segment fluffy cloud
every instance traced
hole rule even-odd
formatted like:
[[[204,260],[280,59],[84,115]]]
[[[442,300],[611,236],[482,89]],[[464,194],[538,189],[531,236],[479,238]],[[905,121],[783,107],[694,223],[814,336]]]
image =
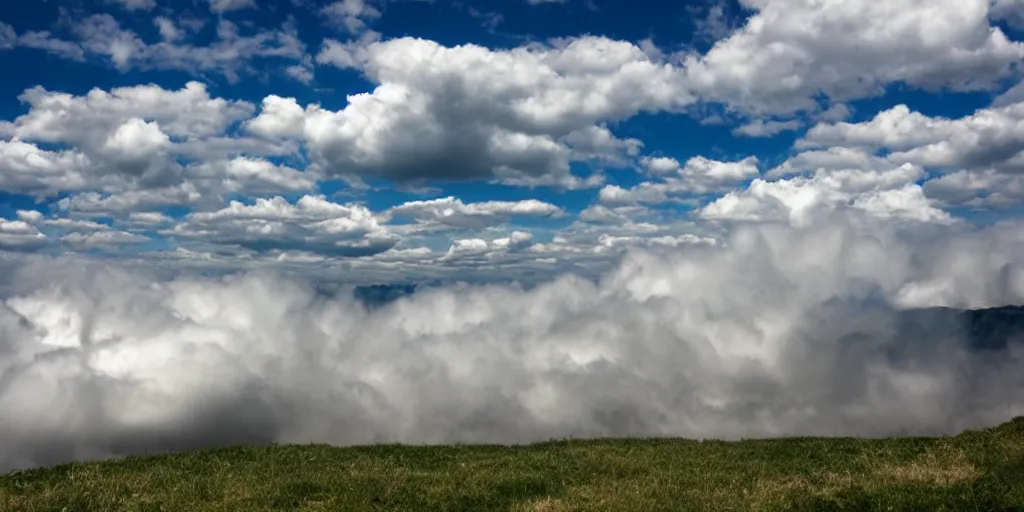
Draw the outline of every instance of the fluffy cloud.
[[[47,217],[40,212],[32,210],[18,210],[17,215],[21,224],[21,231],[25,234],[34,237],[34,243],[26,243],[24,248],[37,248],[49,241],[58,240],[67,247],[77,250],[88,250],[144,243],[150,241],[149,237],[112,228],[110,225],[84,219],[75,219],[63,217]],[[46,238],[40,231],[44,231],[51,236]]]
[[[332,173],[361,172],[401,180],[424,178],[457,179],[490,177],[512,183],[581,186],[580,180],[569,172],[575,143],[587,149],[595,138],[586,132],[601,128],[601,123],[630,117],[641,111],[678,110],[694,101],[681,86],[681,71],[671,65],[654,61],[636,45],[595,36],[556,42],[555,46],[531,45],[508,50],[492,50],[474,45],[446,47],[431,41],[409,38],[348,43],[327,41],[317,58],[320,63],[359,69],[378,85],[372,93],[350,96],[348,106],[337,113],[307,106],[302,130],[319,163]],[[283,122],[281,135],[296,135],[296,122]],[[296,108],[289,106],[287,119],[293,119]]]
[[[995,167],[1008,172],[1024,171],[1024,132],[1020,128],[1024,115],[1024,103],[1016,103],[1001,107],[981,109],[970,115],[959,119],[934,118],[912,111],[903,104],[878,113],[872,120],[861,123],[848,123],[820,124],[809,130],[798,146],[805,147],[836,146],[881,148],[889,151],[888,160],[897,163],[912,163],[928,167],[946,169]]]
[[[825,149],[803,151],[789,158],[779,165],[765,173],[765,177],[774,178],[810,172],[849,170],[886,170],[895,166],[885,158],[877,156],[870,149],[862,148],[849,148],[838,146]]]
[[[741,0],[742,6],[757,11],[744,26],[729,37],[716,43],[706,54],[681,57],[687,71],[687,85],[705,100],[724,102],[752,114],[780,114],[817,110],[816,97],[822,93],[834,102],[879,95],[887,84],[902,82],[926,88],[948,87],[960,90],[988,89],[999,79],[1008,75],[1024,56],[1024,44],[1008,40],[1002,30],[989,26],[990,0],[900,0],[881,3],[870,0]]]
[[[924,191],[928,197],[936,199],[948,205],[960,205],[983,208],[994,208],[1015,206],[1024,201],[1024,175],[1001,173],[991,169],[982,171],[973,171],[963,170],[933,179],[924,184]]]
[[[60,259],[18,263],[7,270],[0,310],[2,335],[0,407],[0,465],[3,470],[75,459],[223,444],[281,442],[377,443],[524,442],[571,436],[675,436],[729,438],[788,435],[886,435],[948,433],[995,424],[1024,407],[1023,354],[1018,343],[985,355],[969,348],[966,329],[945,312],[928,312],[927,321],[900,309],[909,306],[982,306],[1024,301],[1024,241],[1016,224],[977,231],[945,231],[925,236],[883,229],[860,231],[849,223],[830,222],[799,230],[777,226],[742,227],[721,246],[696,245],[660,255],[636,251],[598,281],[568,276],[529,289],[500,285],[429,288],[388,306],[366,310],[344,289],[326,293],[306,281],[262,271],[220,278],[192,276],[169,279],[150,273]]]
[[[411,219],[424,223],[438,223],[459,228],[478,229],[508,222],[511,217],[559,217],[564,215],[562,209],[552,204],[536,200],[508,201],[489,201],[467,204],[456,198],[450,197],[421,201],[412,201],[391,208],[385,214],[387,218]]]
[[[771,181],[756,178],[747,189],[731,192],[713,201],[699,210],[700,217],[711,220],[754,221],[786,221],[796,225],[807,225],[837,209],[850,209],[863,212],[876,218],[933,223],[950,223],[955,221],[950,214],[938,208],[925,195],[922,187],[914,182],[923,177],[923,171],[918,167],[907,165],[882,171],[845,170],[819,171],[811,176]]]
[[[13,138],[9,141],[0,140],[0,187],[10,192],[49,196],[62,192],[82,192],[95,195],[138,197],[147,196],[181,197],[203,192],[212,201],[231,194],[253,195],[311,191],[316,187],[317,175],[274,163],[257,155],[289,154],[298,151],[294,146],[269,144],[258,139],[225,135],[231,127],[253,114],[254,107],[249,103],[210,97],[205,86],[197,82],[190,82],[178,90],[169,90],[153,85],[118,88],[108,91],[95,89],[81,96],[52,92],[36,86],[19,97],[29,108],[29,112],[0,127],[1,132]],[[53,144],[70,148],[58,151],[43,150],[34,143]]]
[[[0,249],[7,250],[17,250],[35,248],[45,244],[47,238],[34,226],[21,220],[14,220],[0,219]]]
[[[782,121],[770,121],[756,120],[736,128],[731,132],[736,135],[761,138],[770,137],[782,132],[796,130],[803,126],[803,122],[798,120]]]
[[[41,86],[26,90],[18,99],[30,108],[27,114],[18,117],[8,129],[11,135],[25,139],[69,144],[97,146],[119,126],[132,119],[141,119],[157,123],[164,132],[171,136],[183,138],[211,136],[222,133],[228,126],[251,115],[255,106],[245,102],[211,98],[204,83],[191,81],[179,90],[168,90],[156,85],[145,85],[115,88],[109,91],[94,89],[81,96],[47,90]]]
[[[225,208],[210,212],[195,212],[188,215],[183,223],[161,232],[162,234],[185,240],[194,240],[223,245],[235,245],[258,251],[300,249],[329,255],[346,256],[372,255],[388,250],[398,242],[399,237],[380,225],[376,216],[362,205],[344,205],[328,201],[322,196],[305,195],[292,204],[282,197],[258,198],[251,206],[234,200]]]
[[[660,181],[646,181],[627,189],[614,185],[606,186],[599,191],[599,198],[602,202],[610,204],[643,203],[663,203],[672,200],[680,200],[680,196],[692,196],[724,191],[729,189],[759,175],[757,157],[748,157],[739,161],[729,162],[713,160],[700,156],[689,159],[684,166],[671,157],[645,157],[641,162],[649,173],[660,178]]]
[[[138,211],[153,211],[174,206],[194,207],[199,205],[204,198],[202,192],[189,182],[174,186],[142,190],[132,190],[111,194],[106,194],[95,192],[85,192],[73,194],[57,201],[56,206],[59,210],[73,214],[97,216],[125,216]],[[216,198],[206,197],[207,202]]]
[[[533,236],[531,232],[516,230],[506,236],[487,241],[479,238],[463,239],[455,239],[442,260],[447,261],[459,260],[460,264],[467,264],[466,259],[481,258],[488,260],[496,260],[511,253],[521,251],[532,245]]]
[[[112,230],[87,233],[71,233],[61,237],[61,241],[78,249],[93,249],[99,247],[143,243],[151,240],[147,237],[127,232]]]
[[[304,192],[317,188],[317,175],[297,170],[283,165],[277,165],[265,159],[238,157],[233,159],[205,162],[189,167],[189,177],[194,182],[211,181],[202,188],[209,190],[219,190],[247,195],[273,194],[285,192]]]
[[[42,196],[52,195],[60,190],[74,190],[86,187],[88,183],[85,173],[93,167],[87,156],[73,151],[47,151],[19,140],[7,141],[0,140],[0,189],[9,192]]]

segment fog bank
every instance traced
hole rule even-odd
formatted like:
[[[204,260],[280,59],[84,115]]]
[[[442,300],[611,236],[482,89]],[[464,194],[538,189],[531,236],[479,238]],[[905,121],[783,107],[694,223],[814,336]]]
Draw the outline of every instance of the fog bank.
[[[906,230],[890,227],[868,227],[837,218],[804,228],[770,225],[738,227],[719,247],[682,247],[660,252],[633,252],[598,282],[568,275],[528,289],[510,285],[432,287],[371,310],[347,293],[326,296],[309,280],[268,270],[223,277],[163,277],[110,261],[85,265],[65,259],[11,258],[2,265],[0,320],[0,471],[74,460],[234,443],[442,443],[463,442],[522,443],[561,437],[652,436],[735,438],[789,435],[853,435],[948,434],[998,423],[1024,413],[1024,343],[993,350],[969,349],[964,328],[956,322],[909,321],[905,309],[936,306],[975,308],[1024,303],[1024,231],[1016,224],[973,230],[960,227]]]

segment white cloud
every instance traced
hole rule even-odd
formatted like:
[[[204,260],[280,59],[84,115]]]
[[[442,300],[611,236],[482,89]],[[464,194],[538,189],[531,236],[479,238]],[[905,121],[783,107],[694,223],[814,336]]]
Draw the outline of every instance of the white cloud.
[[[388,218],[403,219],[411,219],[424,223],[438,223],[455,227],[471,229],[479,229],[508,222],[513,217],[559,217],[564,215],[562,209],[555,205],[534,199],[517,201],[488,201],[467,204],[452,196],[429,200],[407,202],[391,208],[385,214]]]
[[[381,11],[369,4],[364,0],[339,0],[325,5],[320,11],[335,27],[353,34],[358,34],[367,29],[367,21],[376,19],[381,17]]]
[[[1021,81],[994,99],[991,106],[996,108],[1008,106],[1019,103],[1024,103],[1024,81]]]
[[[817,114],[813,117],[818,121],[823,122],[833,122],[844,121],[852,114],[852,110],[847,105],[840,103],[831,106],[826,110]]]
[[[206,0],[208,1],[211,12],[219,14],[256,7],[255,0]]]
[[[996,20],[1005,21],[1015,28],[1020,28],[1024,27],[1024,1],[1020,0],[990,0],[991,7],[990,18]]]
[[[399,180],[489,178],[525,185],[547,184],[577,187],[587,185],[569,173],[574,144],[580,146],[579,158],[594,154],[594,146],[610,147],[594,141],[612,141],[602,123],[628,118],[642,111],[681,109],[694,101],[681,86],[681,71],[669,64],[655,62],[637,45],[596,37],[557,41],[554,46],[533,45],[506,50],[492,50],[474,45],[446,47],[430,41],[408,38],[350,43],[327,41],[317,58],[320,63],[362,70],[377,86],[372,93],[350,96],[348,107],[336,113],[315,107],[307,107],[303,133],[318,163],[331,173],[361,172]],[[618,141],[610,145],[625,153],[635,152],[635,143]]]
[[[770,121],[756,120],[738,127],[732,131],[733,135],[762,138],[766,137],[770,137],[785,131],[792,131],[800,128],[804,125],[801,120],[778,121]]]
[[[210,182],[202,188],[209,190],[221,190],[227,192],[255,195],[310,191],[317,187],[317,176],[282,165],[276,165],[264,159],[241,157],[237,157],[230,160],[221,160],[201,163],[188,167],[190,181],[199,183]]]
[[[825,149],[803,151],[791,157],[776,167],[765,173],[766,177],[773,178],[781,177],[808,172],[847,170],[851,169],[866,170],[882,170],[892,168],[893,164],[883,157],[876,156],[870,150],[862,148],[849,148],[838,146]]]
[[[107,3],[114,3],[120,5],[127,10],[132,11],[141,10],[146,11],[151,10],[157,6],[156,0],[107,0]]]
[[[62,242],[81,250],[88,249],[94,249],[100,247],[115,246],[144,243],[151,240],[144,236],[121,231],[111,230],[86,233],[70,233],[60,238]]]
[[[656,182],[643,182],[628,189],[609,184],[600,190],[599,199],[603,202],[612,204],[637,203],[662,203],[688,196],[724,191],[759,175],[758,158],[751,156],[742,160],[730,162],[713,160],[700,156],[689,159],[683,167],[676,159],[665,157],[645,157],[640,161],[649,173],[661,180]]]
[[[137,211],[152,211],[168,207],[195,207],[204,199],[204,194],[191,183],[183,183],[178,185],[144,190],[131,190],[110,194],[91,192],[76,193],[59,200],[56,205],[61,211],[75,214],[97,216],[125,216]],[[207,200],[214,199],[207,196]]]
[[[731,192],[713,201],[699,210],[700,217],[711,220],[752,221],[784,221],[800,226],[814,223],[815,219],[840,209],[849,209],[862,212],[874,218],[945,224],[955,222],[950,214],[937,208],[925,195],[921,186],[913,182],[924,176],[920,168],[906,164],[900,167],[882,171],[844,170],[816,172],[813,176],[770,181],[755,179],[746,189]]]
[[[1019,127],[1024,119],[1024,103],[1016,103],[1001,107],[981,109],[970,115],[957,119],[930,117],[911,110],[903,104],[878,113],[872,120],[859,123],[820,124],[809,130],[797,146],[804,148],[846,146],[888,150],[887,160],[897,163],[912,163],[932,168],[951,169],[969,168],[978,169],[994,167],[1007,172],[1017,172],[1024,169],[1024,132]]]
[[[177,70],[199,76],[211,73],[221,74],[230,82],[238,82],[243,74],[255,73],[254,61],[267,60],[289,63],[307,61],[309,57],[292,21],[288,20],[278,30],[258,30],[250,35],[241,35],[236,25],[226,20],[219,20],[216,39],[206,45],[195,45],[183,41],[183,32],[165,17],[153,18],[163,40],[156,43],[147,43],[134,31],[123,28],[115,18],[107,14],[94,14],[74,22],[72,34],[74,41],[60,39],[48,32],[28,32],[18,35],[8,25],[0,29],[0,40],[8,40],[2,46],[16,46],[39,49],[64,58],[80,61],[91,59],[106,60],[118,70],[124,72],[132,70]],[[177,20],[181,23],[192,24],[190,20]],[[228,5],[238,0],[226,0]]]
[[[75,144],[84,144],[87,140],[96,146],[114,129],[132,118],[144,119],[158,123],[164,132],[175,137],[204,137],[221,133],[230,125],[253,114],[254,106],[244,101],[230,101],[219,98],[211,98],[205,85],[192,80],[179,90],[168,90],[155,85],[144,85],[114,88],[109,91],[94,89],[81,96],[47,90],[39,86],[26,90],[18,99],[30,107],[29,112],[14,121],[13,135],[24,139]]]
[[[182,276],[170,279],[151,272],[58,258],[7,264],[0,314],[6,343],[0,362],[6,376],[0,387],[0,444],[0,471],[85,458],[239,443],[329,442],[334,444],[491,442],[514,443],[569,437],[680,436],[730,439],[788,435],[843,435],[870,436],[948,434],[999,423],[1024,406],[1019,345],[985,356],[971,352],[956,319],[939,311],[925,320],[899,309],[912,305],[981,306],[1024,301],[1024,242],[1018,225],[978,231],[945,230],[923,237],[882,228],[863,231],[841,221],[798,230],[780,226],[744,226],[720,245],[693,244],[657,254],[636,250],[598,281],[569,276],[526,289],[513,285],[428,287],[390,306],[366,310],[344,290],[325,294],[308,281],[264,271],[222,277]]]
[[[17,44],[17,34],[12,25],[0,21],[0,49],[9,49],[13,47]]]
[[[442,257],[442,261],[451,262],[456,262],[460,265],[468,265],[470,260],[476,260],[486,262],[495,262],[511,257],[532,246],[533,234],[526,231],[514,230],[508,236],[485,240],[480,238],[458,239],[453,241],[446,254]]]
[[[283,98],[276,95],[269,95],[263,99],[260,112],[255,118],[246,121],[245,125],[248,131],[266,138],[301,138],[304,134],[305,112],[298,104],[294,98]]]
[[[226,207],[217,211],[189,213],[182,223],[160,233],[184,240],[195,240],[216,244],[240,246],[258,251],[300,249],[329,255],[348,256],[372,255],[393,248],[400,238],[380,224],[376,216],[364,206],[333,203],[320,196],[305,195],[292,204],[282,197],[257,198],[251,206],[235,200]]]
[[[34,145],[17,140],[9,141],[0,140],[0,188],[8,192],[41,196],[50,196],[61,190],[73,190],[85,187],[89,182],[85,174],[92,166],[88,156],[72,151],[45,151]]]
[[[981,171],[963,170],[932,179],[923,185],[925,194],[946,204],[988,208],[1009,207],[1019,205],[1024,199],[1024,175],[1003,173],[991,169]]]
[[[179,29],[177,27],[171,19],[161,16],[153,18],[153,24],[157,27],[162,39],[166,42],[171,43],[183,38],[184,36],[183,32]]]
[[[173,222],[172,218],[165,214],[157,212],[130,212],[128,219],[128,223],[135,228],[150,228],[164,226]]]
[[[898,0],[887,2],[864,0],[740,0],[743,6],[757,11],[742,28],[718,43],[704,56],[688,55],[681,57],[686,66],[689,86],[705,100],[725,102],[748,113],[779,114],[816,110],[815,96],[821,93],[836,101],[881,95],[886,84],[901,82],[928,88],[943,86],[961,90],[988,89],[1024,57],[1024,44],[1010,41],[1002,31],[989,25],[990,0]]]
[[[149,204],[145,191],[151,199],[159,196],[189,199],[186,204],[195,203],[193,192],[202,193],[212,201],[228,194],[269,194],[310,191],[315,188],[318,175],[275,164],[257,155],[294,154],[298,151],[294,144],[270,142],[254,138],[226,135],[229,130],[254,112],[251,104],[210,97],[202,83],[190,82],[180,90],[166,90],[155,85],[117,88],[108,92],[96,89],[80,97],[33,87],[20,96],[29,107],[29,112],[0,128],[15,139],[9,142],[0,140],[0,187],[7,191],[45,196],[63,192],[89,191],[122,197],[124,203]],[[69,150],[47,151],[24,140],[67,146]]]
[[[22,220],[11,220],[0,218],[0,250],[16,250],[33,249],[46,243],[46,237],[36,227]]]
[[[718,240],[708,237],[700,237],[690,234],[686,234],[675,236],[668,235],[648,237],[628,236],[619,236],[604,234],[599,237],[598,242],[605,247],[611,248],[629,246],[627,247],[644,246],[660,246],[672,248],[695,245],[716,245]]]

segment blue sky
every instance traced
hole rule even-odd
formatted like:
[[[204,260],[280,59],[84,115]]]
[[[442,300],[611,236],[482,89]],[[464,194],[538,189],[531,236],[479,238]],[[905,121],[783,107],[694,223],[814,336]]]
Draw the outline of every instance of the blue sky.
[[[308,0],[72,0],[19,3],[0,15],[0,65],[9,71],[0,87],[0,215],[4,220],[0,249],[13,252],[80,253],[173,265],[249,266],[294,261],[311,269],[353,265],[406,269],[410,276],[481,269],[491,272],[600,268],[632,247],[680,249],[692,244],[718,244],[735,224],[774,222],[803,225],[840,209],[880,222],[945,226],[995,223],[1018,215],[1024,194],[1024,137],[1016,127],[1021,121],[1022,18],[1017,0],[941,1],[924,10],[909,0],[883,8],[868,2],[809,2],[802,0],[656,2],[597,0],[536,1]]]

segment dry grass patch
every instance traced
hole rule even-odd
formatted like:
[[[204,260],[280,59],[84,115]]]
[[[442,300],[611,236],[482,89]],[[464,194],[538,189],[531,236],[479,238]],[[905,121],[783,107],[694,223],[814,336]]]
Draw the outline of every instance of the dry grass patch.
[[[567,510],[567,508],[562,500],[548,497],[542,499],[529,502],[520,507],[517,507],[516,511],[523,512],[561,512]]]
[[[969,460],[963,450],[947,446],[939,450],[935,450],[906,464],[898,465],[884,465],[878,473],[885,478],[894,480],[899,483],[920,483],[939,486],[948,486],[973,480],[981,476],[982,472]]]

